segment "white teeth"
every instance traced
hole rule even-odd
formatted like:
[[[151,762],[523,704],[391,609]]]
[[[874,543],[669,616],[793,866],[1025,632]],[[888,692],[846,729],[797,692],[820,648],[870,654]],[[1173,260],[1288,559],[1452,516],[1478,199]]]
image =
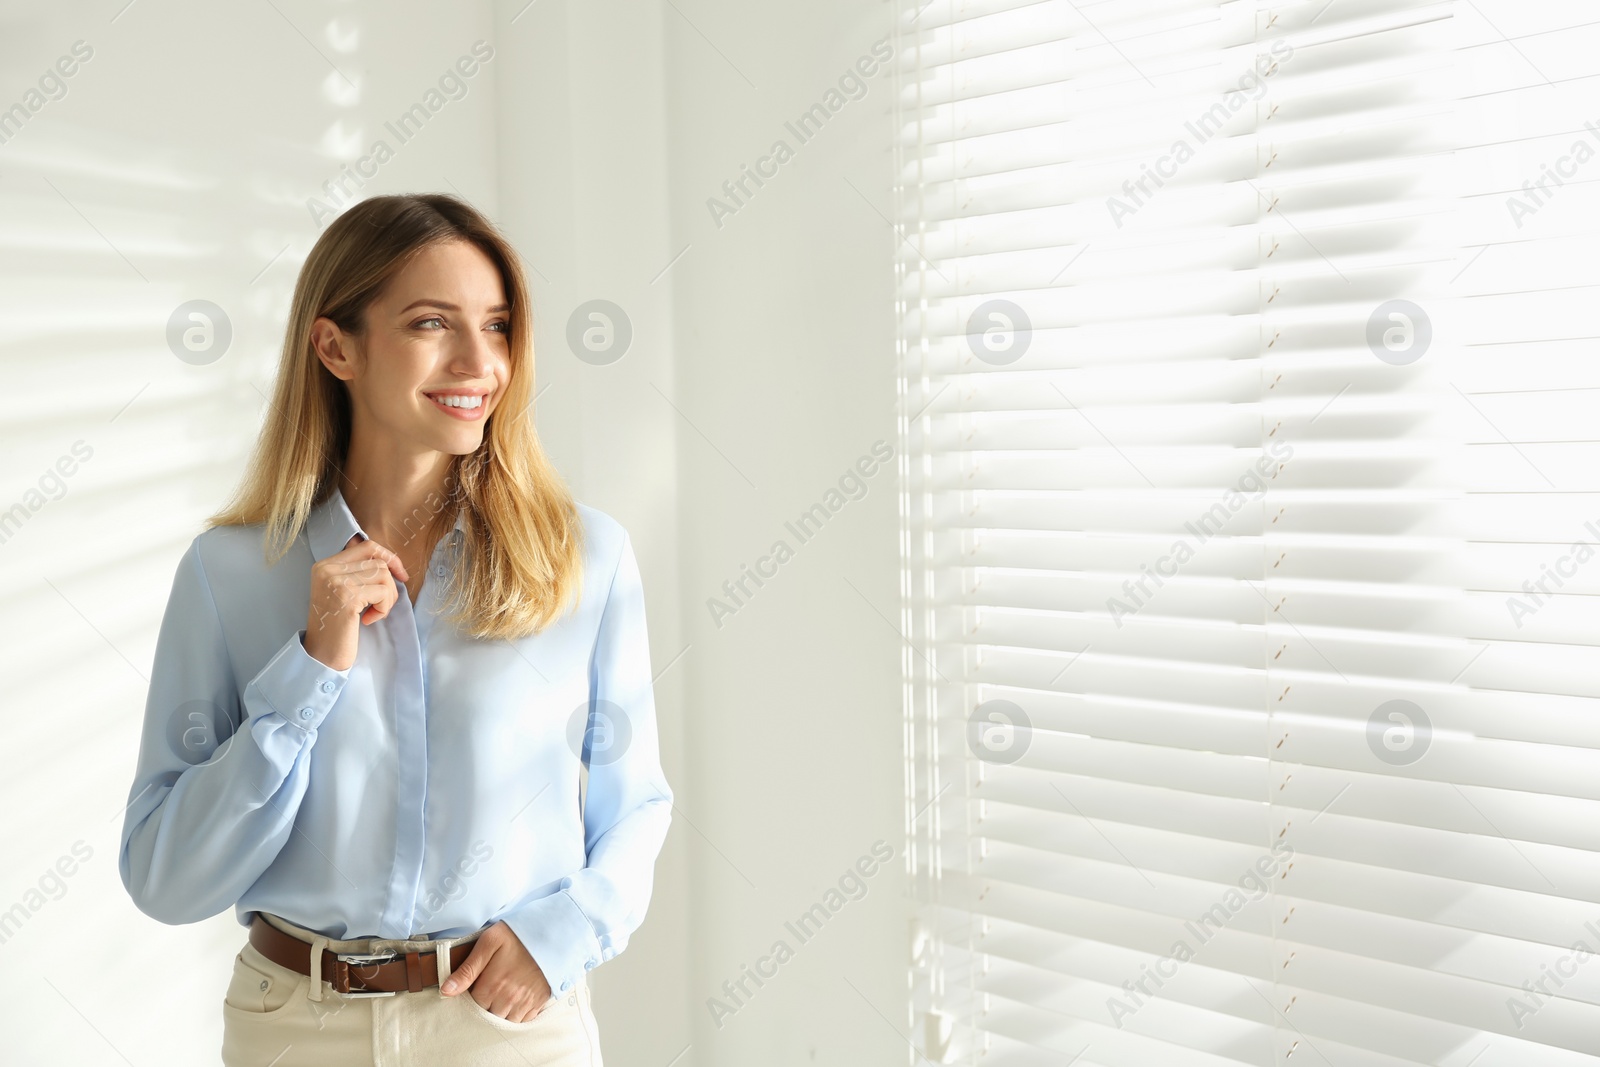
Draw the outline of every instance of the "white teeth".
[[[467,409],[475,409],[481,406],[484,398],[482,395],[462,396],[456,395],[436,396],[430,398],[442,405],[446,406]]]

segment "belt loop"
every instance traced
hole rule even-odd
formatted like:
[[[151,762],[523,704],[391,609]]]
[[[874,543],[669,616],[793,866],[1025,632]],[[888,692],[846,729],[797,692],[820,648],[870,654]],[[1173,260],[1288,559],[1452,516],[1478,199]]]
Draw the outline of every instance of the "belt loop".
[[[309,999],[320,1002],[323,998],[322,977],[321,973],[322,967],[323,955],[329,940],[325,935],[316,934],[311,943],[310,966],[310,987],[308,991]]]
[[[434,941],[434,949],[437,963],[438,981],[442,996],[442,988],[451,971],[450,963],[451,949],[456,939],[446,938],[441,938]]]

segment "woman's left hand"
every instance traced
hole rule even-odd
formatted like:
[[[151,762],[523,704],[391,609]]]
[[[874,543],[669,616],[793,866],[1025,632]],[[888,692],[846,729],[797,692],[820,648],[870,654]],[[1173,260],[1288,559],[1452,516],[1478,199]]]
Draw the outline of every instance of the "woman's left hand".
[[[508,925],[502,921],[494,924],[479,935],[469,956],[451,974],[441,991],[446,996],[467,992],[485,1009],[512,1022],[527,1022],[542,1012],[551,999],[551,989],[542,970]]]

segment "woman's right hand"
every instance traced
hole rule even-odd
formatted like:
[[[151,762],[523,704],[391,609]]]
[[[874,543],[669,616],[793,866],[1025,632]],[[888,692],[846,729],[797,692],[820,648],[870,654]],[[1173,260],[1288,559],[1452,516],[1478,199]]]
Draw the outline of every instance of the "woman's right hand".
[[[400,595],[394,580],[409,581],[409,576],[396,554],[369,539],[354,535],[343,550],[314,564],[311,570],[308,618],[303,644],[308,654],[333,670],[346,670],[355,663],[361,624],[369,624],[386,616]]]

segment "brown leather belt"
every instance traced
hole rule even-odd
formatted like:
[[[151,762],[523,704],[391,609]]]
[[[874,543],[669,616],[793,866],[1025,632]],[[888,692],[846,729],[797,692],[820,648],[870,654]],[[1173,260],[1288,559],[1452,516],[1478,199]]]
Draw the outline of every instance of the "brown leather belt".
[[[321,970],[322,978],[330,982],[337,993],[353,996],[381,996],[403,991],[417,992],[427,986],[439,984],[435,951],[359,953],[337,953],[324,948]],[[250,925],[248,941],[268,960],[304,975],[310,976],[311,945],[279,929],[257,914]],[[459,968],[473,949],[475,942],[453,944],[450,950],[450,971]]]

